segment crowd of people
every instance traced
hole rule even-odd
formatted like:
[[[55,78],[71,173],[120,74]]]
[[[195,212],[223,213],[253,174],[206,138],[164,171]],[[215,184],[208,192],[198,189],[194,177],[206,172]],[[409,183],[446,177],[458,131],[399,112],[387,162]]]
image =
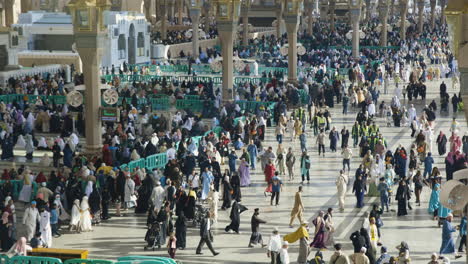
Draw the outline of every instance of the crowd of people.
[[[399,255],[391,256],[384,244],[383,217],[395,204],[398,218],[407,215],[413,206],[421,206],[421,194],[425,188],[431,191],[428,213],[442,228],[443,239],[440,254],[446,258],[455,252],[453,214],[441,203],[440,192],[442,181],[452,179],[455,172],[467,167],[468,135],[461,132],[457,114],[464,106],[460,95],[454,94],[451,99],[443,79],[456,77],[457,67],[449,48],[446,27],[438,24],[433,31],[426,23],[424,34],[417,34],[414,24],[407,29],[407,41],[400,40],[397,24],[389,35],[389,42],[400,49],[366,49],[361,51],[361,59],[356,60],[348,49],[328,49],[323,45],[350,45],[346,35],[350,26],[337,23],[335,31],[329,31],[326,23],[316,22],[311,36],[301,31],[298,39],[308,44],[306,54],[299,57],[298,85],[286,83],[283,73],[260,73],[270,78],[259,84],[243,83],[234,87],[236,100],[275,102],[272,110],[260,105],[254,109],[243,109],[236,103],[222,104],[221,89],[211,82],[174,82],[163,79],[145,82],[121,83],[117,77],[111,83],[122,97],[133,98],[119,106],[120,122],[104,122],[102,128],[103,144],[102,155],[86,156],[81,153],[80,137],[85,136],[83,106],[75,108],[39,99],[32,104],[27,95],[61,95],[70,92],[64,81],[64,73],[10,79],[3,94],[24,94],[23,98],[10,103],[0,102],[2,160],[14,160],[14,150],[25,149],[27,160],[32,160],[37,149],[46,152],[40,161],[42,165],[55,167],[49,175],[23,166],[3,171],[0,195],[2,216],[0,235],[2,251],[26,256],[28,242],[31,247],[52,247],[53,241],[68,226],[68,232],[89,232],[101,222],[130,213],[146,215],[148,230],[145,237],[147,248],[167,248],[170,258],[176,258],[178,250],[187,249],[187,228],[199,228],[200,239],[195,254],[201,254],[205,243],[214,256],[221,253],[214,249],[213,226],[218,220],[218,209],[229,210],[230,223],[223,230],[237,234],[245,214],[249,211],[252,234],[247,247],[264,246],[272,263],[289,263],[288,247],[299,241],[298,263],[307,263],[311,252],[316,250],[311,263],[324,263],[322,249],[334,247],[330,263],[410,263],[410,240],[395,246]],[[319,159],[336,151],[342,159],[342,169],[336,179],[339,213],[349,210],[346,200],[349,183],[356,198],[356,208],[364,208],[366,197],[378,197],[378,201],[362,218],[359,228],[349,238],[354,253],[348,256],[334,237],[336,226],[333,221],[334,209],[330,207],[305,222],[304,217],[307,202],[302,197],[303,187],[311,181],[313,142],[317,148]],[[275,227],[268,241],[263,239],[260,226],[270,224],[259,208],[249,208],[242,203],[242,192],[252,185],[251,173],[255,170],[264,174],[266,196],[270,195],[270,205],[278,206],[285,185],[299,179],[301,183],[295,194],[289,225],[292,229],[297,217],[300,227],[282,237]],[[279,38],[272,36],[250,41],[252,46],[237,49],[239,56],[246,58],[259,57],[270,66],[283,67],[288,66],[278,49],[288,41],[286,35]],[[186,108],[171,114],[155,112],[146,105],[137,105],[137,99],[166,94],[172,100],[182,99],[187,95],[198,95],[206,106],[200,114]],[[440,112],[454,117],[449,131],[436,131],[437,101],[432,101],[418,113],[413,104],[426,104],[427,84],[432,81],[440,82]],[[168,164],[152,170],[140,167],[130,170],[120,166],[154,155],[166,153]],[[387,141],[384,127],[379,127],[378,123],[407,129],[406,137],[411,138],[410,146]],[[340,107],[343,115],[357,113],[353,127],[343,126],[332,118],[331,109]],[[362,44],[372,46],[378,43],[377,20],[370,20]],[[105,69],[110,74],[149,74],[144,67],[138,68],[125,64],[119,68]],[[26,233],[24,237],[19,236],[15,205],[25,207],[22,222]],[[466,235],[466,217],[460,220],[459,230],[462,240],[457,251],[463,252]],[[268,128],[273,131],[277,144],[276,150],[265,141]],[[205,62],[220,54],[213,50],[200,53],[199,59]],[[185,34],[179,31],[169,33],[173,43],[184,42]],[[436,156],[445,159],[445,173],[434,165]],[[391,101],[386,103],[380,96],[393,93]],[[83,82],[82,75],[76,74],[75,85]],[[40,133],[52,133],[59,136],[47,138]],[[290,145],[300,143],[300,154]],[[430,263],[438,263],[437,253]],[[339,73],[339,69],[347,69],[345,74]],[[71,112],[79,112],[75,119]],[[18,181],[20,189],[15,191]]]

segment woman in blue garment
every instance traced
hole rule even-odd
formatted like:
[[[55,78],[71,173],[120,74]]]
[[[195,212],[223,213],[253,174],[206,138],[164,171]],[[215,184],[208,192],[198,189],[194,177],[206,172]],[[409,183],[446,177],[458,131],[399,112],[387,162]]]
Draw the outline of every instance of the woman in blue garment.
[[[66,144],[63,151],[64,155],[63,158],[64,166],[71,168],[72,168],[72,162],[73,152],[69,144]]]
[[[406,177],[406,164],[408,159],[407,156],[406,152],[404,148],[402,148],[394,155],[395,157],[395,171],[396,173],[399,177],[401,179],[405,177]]]
[[[440,254],[451,254],[455,253],[455,242],[452,233],[456,232],[457,230],[452,224],[453,215],[452,214],[448,214],[446,219],[443,224],[442,233],[442,242],[440,250]]]
[[[232,171],[236,171],[236,161],[238,158],[238,157],[233,149],[230,154],[228,156],[228,160],[229,170]]]
[[[428,212],[432,214],[433,214],[434,220],[436,220],[438,215],[438,211],[440,206],[439,195],[440,197],[440,185],[441,184],[437,183],[433,185],[431,194],[428,207]]]
[[[202,201],[207,199],[209,191],[210,191],[210,187],[214,180],[214,177],[211,171],[209,170],[211,169],[210,167],[206,167],[204,172],[202,174],[202,192],[201,199]]]
[[[258,153],[258,151],[257,147],[254,143],[253,140],[251,140],[249,146],[248,144],[247,150],[250,156],[250,164],[252,169],[255,169],[256,165],[256,161]]]

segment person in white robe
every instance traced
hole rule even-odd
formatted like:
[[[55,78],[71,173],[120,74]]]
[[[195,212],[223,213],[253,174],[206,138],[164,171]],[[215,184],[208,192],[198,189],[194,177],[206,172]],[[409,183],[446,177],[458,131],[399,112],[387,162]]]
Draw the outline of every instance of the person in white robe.
[[[36,231],[36,224],[40,217],[38,209],[36,207],[36,202],[32,200],[30,207],[26,208],[26,209],[23,216],[23,220],[22,222],[26,229],[26,235],[27,241],[30,241],[33,237]]]
[[[93,191],[93,183],[92,181],[88,181],[87,184],[86,188],[85,189],[85,194],[88,198],[90,195]]]
[[[161,185],[161,183],[158,179],[155,184],[157,185],[152,189],[151,200],[152,204],[154,207],[154,211],[159,211],[163,205],[163,204],[165,197],[165,190]]]
[[[372,101],[368,106],[368,112],[369,116],[374,116],[376,112],[375,104]]]
[[[410,108],[408,110],[408,117],[410,121],[411,119],[411,121],[415,119],[416,117],[417,119],[417,113],[415,108],[413,104],[411,104]]]
[[[51,160],[46,152],[41,159],[40,162],[40,164],[44,167],[49,167],[51,164]]]
[[[23,135],[20,134],[18,137],[15,147],[16,148],[24,149],[26,145],[26,142],[23,136]]]
[[[83,196],[82,201],[80,207],[81,207],[80,224],[79,222],[80,230],[81,232],[85,232],[92,231],[92,224],[90,210],[87,196]]]
[[[346,175],[343,170],[340,170],[340,174],[336,180],[335,183],[337,187],[337,191],[339,207],[340,212],[343,212],[344,210],[345,200],[347,189],[347,185],[349,181],[347,173]]]
[[[210,189],[211,189],[208,196],[208,200],[210,215],[212,220],[216,223],[217,223],[218,215],[218,210],[219,196],[219,192],[218,192],[215,190],[213,185],[211,185]]]
[[[70,140],[75,146],[79,144],[79,140],[78,136],[74,133],[72,133],[69,138],[69,142]]]
[[[23,174],[23,185],[21,190],[19,196],[18,200],[23,202],[28,203],[31,201],[32,188],[32,184],[33,176],[31,175],[29,170],[25,170],[25,171]]]
[[[59,218],[61,221],[65,221],[70,219],[70,216],[66,211],[62,204],[61,199],[59,194],[58,193],[55,197],[54,203],[58,212]]]
[[[43,208],[41,208],[40,211],[40,221],[39,219],[40,227],[41,239],[46,243],[49,248],[53,247],[52,246],[52,232],[50,222],[50,213]]]
[[[42,149],[47,149],[49,148],[46,141],[45,137],[40,137],[39,141],[38,142],[38,147],[37,145],[38,149],[44,148]]]
[[[124,191],[124,200],[126,209],[135,207],[136,206],[136,202],[134,197],[135,189],[135,183],[131,178],[129,173],[127,173],[126,177],[126,181]]]
[[[80,212],[81,210],[80,206],[80,202],[77,198],[74,202],[71,213],[71,219],[69,225],[69,230],[71,231],[74,229],[79,232],[79,226],[81,214]]]

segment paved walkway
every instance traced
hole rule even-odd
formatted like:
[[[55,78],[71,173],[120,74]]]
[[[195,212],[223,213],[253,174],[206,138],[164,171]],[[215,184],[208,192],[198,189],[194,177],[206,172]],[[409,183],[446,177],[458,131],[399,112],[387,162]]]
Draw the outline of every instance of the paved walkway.
[[[257,169],[252,176],[252,187],[242,189],[243,204],[250,209],[241,215],[241,234],[226,234],[223,229],[229,222],[229,211],[219,211],[219,221],[214,226],[214,248],[222,254],[213,258],[205,247],[203,256],[194,255],[199,240],[198,229],[189,228],[187,234],[187,249],[177,252],[176,257],[186,263],[269,263],[265,248],[247,248],[250,235],[250,219],[254,208],[260,207],[261,217],[269,223],[260,226],[266,243],[273,227],[278,227],[282,236],[296,230],[288,227],[290,211],[292,207],[294,194],[300,182],[299,169],[296,165],[296,177],[293,181],[283,180],[285,186],[279,206],[269,206],[269,197],[264,197],[263,193],[265,186],[263,174]],[[145,216],[135,216],[132,212],[123,217],[116,217],[96,227],[94,232],[78,234],[66,234],[59,238],[54,239],[53,246],[59,248],[82,248],[90,250],[90,258],[114,259],[118,256],[130,254],[167,256],[167,250],[143,251],[146,220]],[[425,188],[422,193],[423,199],[420,207],[415,206],[408,216],[397,218],[395,212],[383,214],[382,242],[393,256],[397,254],[396,246],[403,240],[408,242],[413,263],[427,263],[432,252],[438,252],[441,240],[441,231],[427,212],[427,203],[430,193],[429,189]],[[305,220],[314,217],[319,210],[325,210],[329,207],[337,208],[335,180],[341,168],[341,157],[339,153],[326,153],[326,158],[318,157],[313,133],[308,129],[308,148],[311,155],[311,183],[304,186],[303,199],[305,203]],[[361,209],[354,208],[355,197],[349,192],[347,196],[345,213],[340,213],[336,209],[334,215],[335,231],[335,241],[343,243],[347,253],[352,254],[352,246],[349,239],[350,233],[360,228],[364,212],[370,211],[370,206],[378,198],[366,198],[366,206]],[[392,151],[400,143],[408,149],[411,142],[409,127],[386,127],[384,119],[378,117],[377,122]],[[333,124],[339,131],[345,124],[350,130],[356,116],[354,108],[346,117],[341,114],[341,105],[331,109]],[[428,85],[427,105],[434,98],[439,106],[439,82],[433,82]],[[451,122],[451,117],[442,117],[438,114],[435,131],[437,135],[441,129],[447,133]],[[274,128],[270,128],[264,146],[272,146],[276,151],[277,144],[273,136]],[[297,243],[290,246],[290,255],[292,263],[296,262],[298,247]],[[293,146],[298,160],[300,155],[299,141],[290,144],[286,136],[285,147]],[[355,158],[351,163],[353,180],[354,172],[360,162],[360,158]],[[443,169],[443,158],[435,155],[436,166]],[[419,100],[415,103],[419,114],[426,103]],[[380,100],[390,101],[392,94],[381,96]],[[462,131],[466,131],[466,122],[460,117]],[[332,251],[325,250],[324,255],[327,262]],[[450,81],[446,79],[447,86],[451,92]],[[358,150],[353,148],[356,157]],[[350,181],[349,191],[353,187]],[[396,203],[391,206],[396,210]],[[312,252],[309,258],[316,253]],[[452,262],[463,263],[464,261]],[[458,217],[455,222],[459,222]]]

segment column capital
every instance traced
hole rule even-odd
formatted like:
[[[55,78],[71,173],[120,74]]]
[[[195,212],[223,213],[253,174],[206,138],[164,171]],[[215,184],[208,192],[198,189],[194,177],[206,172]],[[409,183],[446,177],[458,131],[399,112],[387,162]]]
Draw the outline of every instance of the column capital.
[[[350,9],[349,12],[351,17],[351,21],[352,20],[354,24],[355,22],[360,20],[361,13],[361,9],[360,8],[356,8],[354,9]]]
[[[217,27],[218,31],[228,32],[230,31],[234,33],[237,27],[237,21],[217,21]]]
[[[289,15],[285,15],[284,18],[286,24],[298,24],[300,20],[299,17],[299,15],[295,15],[293,16]]]

